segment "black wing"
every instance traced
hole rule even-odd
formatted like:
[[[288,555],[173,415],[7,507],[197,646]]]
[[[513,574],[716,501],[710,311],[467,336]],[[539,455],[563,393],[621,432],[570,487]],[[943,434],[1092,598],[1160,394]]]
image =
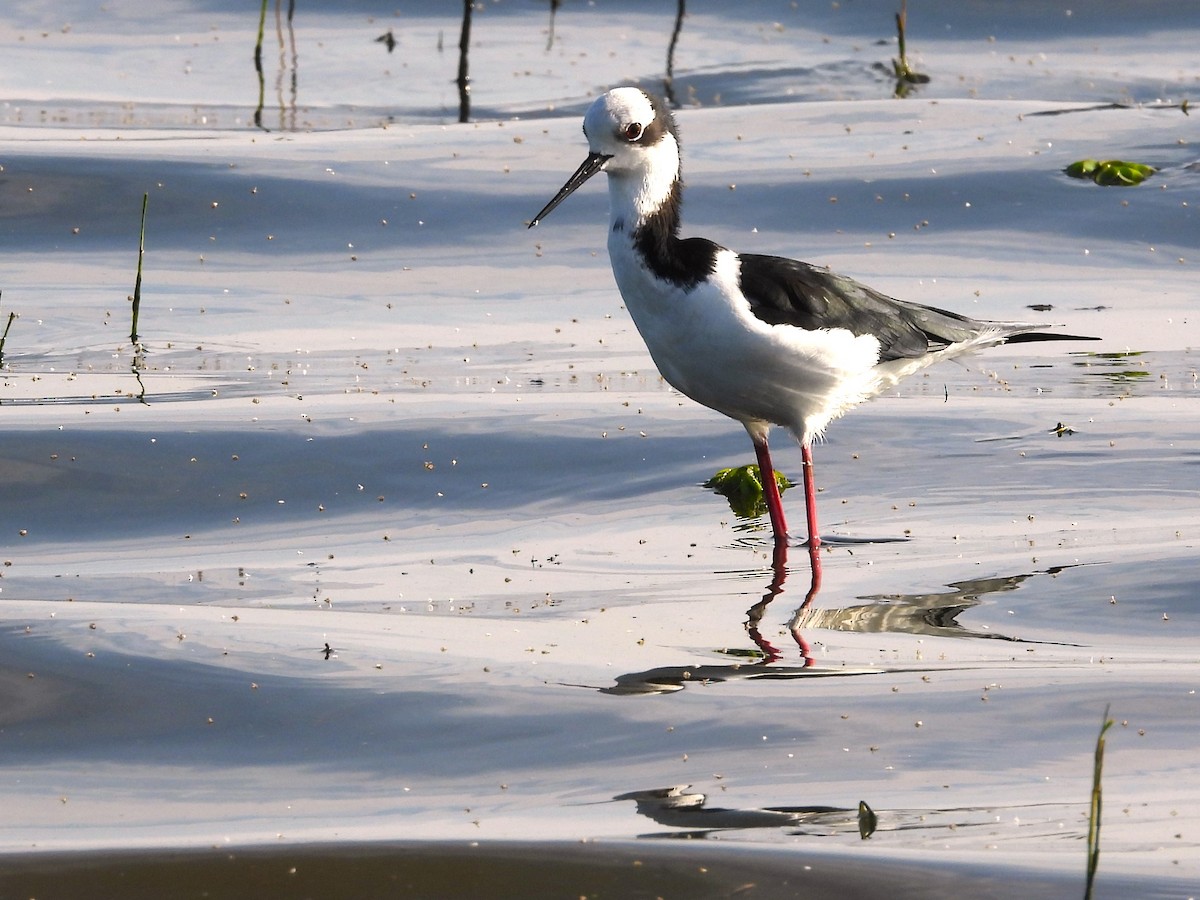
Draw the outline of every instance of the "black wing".
[[[880,341],[880,361],[918,357],[953,343],[974,337],[992,325],[951,312],[894,299],[848,278],[800,261],[766,255],[740,254],[741,268],[740,284],[756,317],[770,324],[787,324],[810,330],[825,328],[845,329],[856,335],[871,334]]]

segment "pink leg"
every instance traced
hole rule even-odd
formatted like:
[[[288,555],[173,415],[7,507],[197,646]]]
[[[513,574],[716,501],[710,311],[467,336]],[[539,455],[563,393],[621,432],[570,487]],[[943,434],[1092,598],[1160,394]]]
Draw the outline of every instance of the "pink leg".
[[[803,636],[799,624],[805,610],[811,607],[821,588],[822,577],[821,552],[818,545],[810,541],[808,548],[811,567],[811,577],[810,586],[804,600],[794,613],[790,627],[794,639],[798,646],[805,661],[805,666],[815,666],[815,659],[812,654],[810,645]]]
[[[817,523],[816,494],[811,447],[807,444],[802,444],[803,483],[806,507],[807,525],[809,537],[808,546],[813,549],[818,548],[821,542]]]
[[[783,592],[788,573],[787,567],[788,547],[787,542],[775,542],[772,560],[773,578],[762,599],[747,611],[747,630],[750,637],[764,654],[764,663],[773,662],[780,658],[781,653],[760,634],[759,625],[767,608],[776,597]]]
[[[776,545],[786,545],[788,538],[786,521],[766,437],[752,437],[759,467],[765,501],[767,506]]]

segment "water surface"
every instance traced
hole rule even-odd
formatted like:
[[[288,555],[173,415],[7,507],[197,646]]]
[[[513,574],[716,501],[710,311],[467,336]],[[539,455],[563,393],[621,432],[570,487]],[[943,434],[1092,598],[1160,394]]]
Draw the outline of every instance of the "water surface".
[[[472,123],[456,124],[457,24],[441,7],[298,9],[291,30],[268,15],[263,128],[255,128],[254,17],[222,4],[175,3],[149,22],[130,4],[12,12],[0,32],[15,78],[0,116],[0,228],[8,251],[0,313],[15,309],[0,385],[0,684],[6,782],[5,891],[54,897],[131,872],[130,897],[186,881],[230,897],[252,883],[263,897],[334,884],[364,895],[401,882],[412,896],[587,894],[821,896],[834,889],[869,896],[1063,896],[1082,890],[1094,740],[1109,709],[1099,895],[1188,896],[1200,878],[1196,813],[1198,487],[1195,124],[1177,105],[1195,90],[1195,28],[1172,4],[1022,5],[1021,16],[958,3],[910,10],[910,53],[933,80],[902,101],[891,99],[892,6],[691,5],[674,61],[689,184],[685,228],[743,250],[804,256],[903,297],[988,318],[1046,320],[1101,343],[1004,348],[932,369],[833,425],[815,460],[828,547],[814,600],[805,551],[774,572],[764,522],[743,522],[700,484],[718,468],[752,461],[742,429],[670,391],[657,375],[606,271],[604,190],[584,190],[534,232],[523,227],[583,156],[578,117],[596,90],[631,78],[658,87],[671,18],[633,4],[563,8],[548,52],[545,9],[490,3],[474,22]],[[1106,189],[1065,178],[1062,167],[1085,156],[1134,158],[1161,170],[1140,188]],[[128,337],[142,193],[150,193],[139,356]],[[860,800],[879,816],[869,841],[859,835]],[[779,439],[781,468],[797,472],[800,456]],[[390,26],[401,43],[391,55],[373,40]]]

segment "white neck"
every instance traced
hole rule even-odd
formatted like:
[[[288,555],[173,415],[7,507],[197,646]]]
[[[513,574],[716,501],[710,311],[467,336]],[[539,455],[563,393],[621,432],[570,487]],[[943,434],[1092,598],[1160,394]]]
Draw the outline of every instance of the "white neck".
[[[672,188],[679,176],[679,149],[674,137],[668,133],[653,147],[643,149],[635,166],[609,165],[607,169],[611,209],[611,220],[614,227],[619,223],[631,231],[664,206],[670,197]]]

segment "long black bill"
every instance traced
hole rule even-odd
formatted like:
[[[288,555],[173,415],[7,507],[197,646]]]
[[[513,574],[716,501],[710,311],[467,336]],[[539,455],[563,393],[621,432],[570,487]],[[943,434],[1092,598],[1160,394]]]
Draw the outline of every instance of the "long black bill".
[[[585,183],[588,179],[601,170],[604,165],[612,156],[593,152],[584,161],[555,196],[534,218],[527,227],[531,228],[535,226],[573,192]]]

